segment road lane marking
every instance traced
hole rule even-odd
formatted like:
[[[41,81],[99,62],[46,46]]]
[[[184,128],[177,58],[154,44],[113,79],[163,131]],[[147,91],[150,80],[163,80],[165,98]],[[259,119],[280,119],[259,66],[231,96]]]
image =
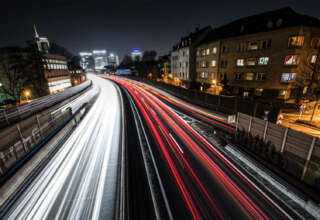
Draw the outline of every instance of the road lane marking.
[[[174,142],[177,146],[181,153],[183,154],[184,152],[177,142],[173,137],[170,132],[169,135]]]

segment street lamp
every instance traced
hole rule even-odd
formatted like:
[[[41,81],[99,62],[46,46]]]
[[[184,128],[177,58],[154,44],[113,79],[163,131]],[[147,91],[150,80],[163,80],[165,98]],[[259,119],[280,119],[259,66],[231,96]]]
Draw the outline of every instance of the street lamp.
[[[28,98],[31,94],[30,90],[26,90],[25,89],[24,94],[27,99],[28,102]]]

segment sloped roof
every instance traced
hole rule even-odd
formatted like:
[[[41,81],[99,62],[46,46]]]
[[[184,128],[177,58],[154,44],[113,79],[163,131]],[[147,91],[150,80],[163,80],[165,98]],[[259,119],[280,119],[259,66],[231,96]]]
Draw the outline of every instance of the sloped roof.
[[[219,39],[232,37],[250,34],[269,31],[285,28],[291,27],[300,26],[320,27],[320,19],[306,15],[300,14],[296,12],[290,7],[287,7],[263,13],[242,18],[236,20],[227,24],[221,26],[213,30],[201,43],[205,43]]]

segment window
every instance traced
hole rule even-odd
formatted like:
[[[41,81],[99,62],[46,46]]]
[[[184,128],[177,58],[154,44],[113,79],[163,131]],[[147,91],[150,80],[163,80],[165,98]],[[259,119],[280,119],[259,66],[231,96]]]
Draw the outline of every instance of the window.
[[[214,67],[216,66],[216,60],[212,60],[211,62],[211,66]]]
[[[204,55],[205,57],[205,52],[207,52],[203,49],[201,53],[203,57]]]
[[[216,54],[217,52],[217,48],[215,46],[212,50],[212,54]]]
[[[279,18],[276,23],[276,26],[279,27],[280,27],[283,22],[284,21],[280,18]]]
[[[268,21],[267,26],[268,28],[272,28],[273,26],[273,22],[272,21]]]
[[[229,51],[229,49],[225,44],[222,49],[223,54],[224,53]]]
[[[206,50],[206,55],[210,55],[210,49],[208,47]]]
[[[257,65],[256,64],[256,58],[248,58],[246,62],[246,65],[251,66]]]
[[[227,79],[227,74],[224,72],[220,74],[220,79],[223,80]]]
[[[302,47],[304,42],[304,36],[291,36],[290,38],[289,36],[288,46],[291,47]]]
[[[206,68],[207,66],[207,61],[201,61],[201,66],[202,68]]]
[[[214,79],[215,77],[215,73],[211,73],[211,78]]]
[[[185,64],[186,67],[188,67],[188,61],[186,61]]]
[[[269,59],[269,57],[260,57],[259,60],[259,65],[268,65]]]
[[[264,81],[266,79],[265,74],[266,73],[257,73],[256,76],[256,80],[259,81]]]
[[[201,78],[208,78],[208,73],[206,72],[202,72],[201,74]]]
[[[226,60],[222,60],[221,63],[221,67],[224,67],[222,68],[227,67],[228,61]]]
[[[237,59],[237,61],[236,65],[239,66],[244,66],[244,59]]]
[[[317,59],[317,55],[312,55],[311,58],[310,62],[311,64],[315,64]]]
[[[249,42],[248,47],[249,50],[258,50],[258,42],[256,41],[252,42]]]
[[[285,65],[298,65],[299,61],[299,55],[289,55],[285,57]]]
[[[255,89],[255,95],[258,96],[262,96],[263,92],[263,89],[262,88],[259,88]]]
[[[262,49],[263,49],[271,48],[271,39],[267,40],[263,40],[262,43]]]
[[[235,80],[241,80],[242,78],[242,73],[236,73],[235,76]]]
[[[200,56],[200,51],[198,49],[196,55],[199,56]]]
[[[315,49],[320,47],[320,39],[318,38],[313,38],[311,43],[311,47],[314,48],[315,48]]]
[[[239,50],[241,52],[243,52],[247,50],[247,45],[249,45],[245,42],[241,42],[239,45],[238,51]]]
[[[254,80],[254,75],[256,74],[252,73],[246,73],[245,80],[251,80],[249,81]]]
[[[279,96],[286,96],[287,91],[285,90],[279,90]]]
[[[296,77],[296,73],[283,73],[281,78],[281,82],[287,82],[285,83],[290,82],[291,82],[295,80]]]

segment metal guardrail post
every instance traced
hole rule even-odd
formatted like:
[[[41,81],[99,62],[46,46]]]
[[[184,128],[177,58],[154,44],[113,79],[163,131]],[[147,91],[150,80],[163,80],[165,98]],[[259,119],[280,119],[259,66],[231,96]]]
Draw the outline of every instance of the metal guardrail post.
[[[284,151],[287,138],[288,130],[290,129],[286,128],[282,143],[280,153],[282,154]]]
[[[37,113],[36,118],[37,122],[40,136],[41,136],[41,139],[43,139],[43,136],[41,130],[40,119],[39,121],[39,116]]]
[[[301,178],[301,180],[304,180],[305,175],[308,169],[309,165],[313,150],[314,150],[315,143],[316,141],[316,137],[313,137],[312,143],[311,143],[309,151],[307,157],[304,167],[303,172]]]
[[[266,121],[265,122],[265,126],[264,130],[263,139],[265,142],[267,130],[268,128],[268,123],[270,122]]]
[[[19,133],[20,138],[23,146],[26,152],[28,152],[28,151],[24,142],[24,138],[21,131],[19,124],[17,124],[16,127]]]
[[[2,111],[8,125],[10,124],[9,121],[8,117],[5,110],[3,109]]]
[[[251,115],[250,118],[248,129],[248,133],[252,132],[251,131],[252,123],[253,118]]]

